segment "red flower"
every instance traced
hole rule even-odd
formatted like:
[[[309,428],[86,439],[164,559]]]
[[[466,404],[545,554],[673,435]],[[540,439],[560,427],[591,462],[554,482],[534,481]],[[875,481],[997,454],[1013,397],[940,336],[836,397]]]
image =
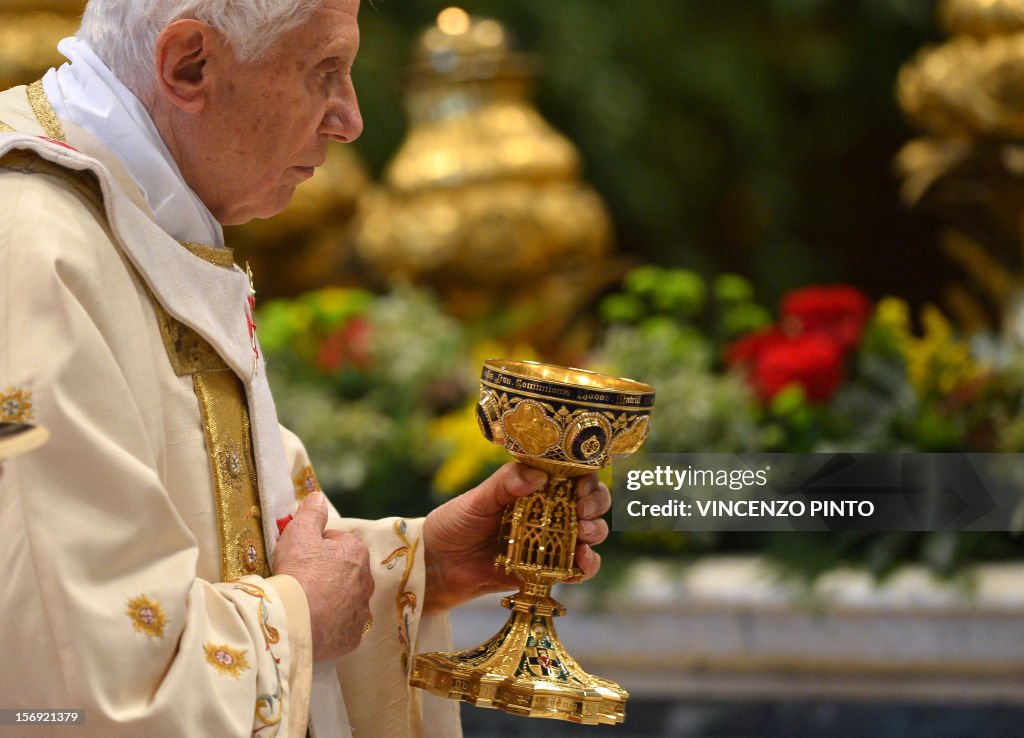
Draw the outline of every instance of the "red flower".
[[[317,361],[319,368],[327,373],[332,373],[350,363],[357,369],[363,369],[370,363],[373,325],[366,318],[357,317],[348,321],[342,326],[325,337],[320,346]]]
[[[871,304],[868,298],[857,289],[844,285],[814,286],[792,291],[783,298],[780,310],[782,324],[793,326],[797,334],[818,333],[830,336],[845,353],[856,347],[859,343],[863,329],[871,313]]]
[[[754,364],[763,350],[785,336],[777,325],[751,333],[736,341],[726,349],[725,358],[726,364],[730,366]]]
[[[751,379],[755,389],[763,400],[768,401],[785,388],[793,384],[801,386],[810,402],[820,402],[826,400],[834,394],[843,378],[843,353],[839,344],[828,336],[818,333],[807,333],[790,337],[779,333],[774,340],[764,344],[753,362]]]

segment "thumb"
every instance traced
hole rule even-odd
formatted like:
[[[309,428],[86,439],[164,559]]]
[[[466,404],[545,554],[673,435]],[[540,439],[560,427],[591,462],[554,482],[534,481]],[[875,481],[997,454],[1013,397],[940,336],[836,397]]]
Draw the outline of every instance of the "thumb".
[[[547,481],[548,475],[542,471],[532,468],[520,463],[512,462],[502,467],[490,477],[468,493],[464,497],[471,513],[483,516],[492,516],[502,511],[508,504],[537,490]]]
[[[328,519],[328,508],[325,496],[320,492],[313,492],[302,500],[295,514],[292,524],[298,523],[303,527],[313,527],[318,534],[322,535]]]

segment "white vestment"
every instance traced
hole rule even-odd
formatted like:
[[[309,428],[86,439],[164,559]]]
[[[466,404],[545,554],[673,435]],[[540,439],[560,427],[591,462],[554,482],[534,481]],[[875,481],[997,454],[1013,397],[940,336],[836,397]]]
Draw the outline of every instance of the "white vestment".
[[[0,707],[85,709],[86,726],[60,728],[70,736],[304,736],[308,714],[313,737],[458,736],[457,704],[425,698],[406,684],[412,651],[447,647],[447,618],[421,617],[424,581],[422,520],[357,521],[332,515],[329,527],[353,531],[368,544],[376,587],[371,603],[373,625],[356,651],[334,663],[312,663],[309,615],[303,590],[292,577],[250,575],[224,582],[225,547],[218,515],[218,483],[231,483],[238,461],[229,444],[211,450],[209,418],[191,376],[174,371],[166,321],[198,335],[240,382],[248,412],[259,503],[249,512],[264,535],[264,561],[272,561],[274,541],[312,475],[299,440],[278,427],[261,357],[250,331],[250,281],[238,267],[209,261],[211,249],[186,249],[155,225],[145,200],[120,162],[95,137],[67,121],[56,121],[73,150],[54,142],[52,122],[21,86],[0,95],[0,183],[0,420],[39,422],[52,432],[49,444],[29,454],[5,461],[0,481],[0,547],[6,566],[0,582],[1,644],[7,664],[0,672]]]

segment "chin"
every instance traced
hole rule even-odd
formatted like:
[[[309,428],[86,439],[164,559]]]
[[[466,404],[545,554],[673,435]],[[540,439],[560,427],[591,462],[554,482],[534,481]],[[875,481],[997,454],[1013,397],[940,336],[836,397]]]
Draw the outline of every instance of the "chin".
[[[221,224],[226,226],[243,225],[255,219],[266,219],[274,217],[284,211],[290,203],[295,190],[295,186],[288,186],[280,193],[260,203],[251,205],[234,213],[230,214],[226,220],[220,220]]]

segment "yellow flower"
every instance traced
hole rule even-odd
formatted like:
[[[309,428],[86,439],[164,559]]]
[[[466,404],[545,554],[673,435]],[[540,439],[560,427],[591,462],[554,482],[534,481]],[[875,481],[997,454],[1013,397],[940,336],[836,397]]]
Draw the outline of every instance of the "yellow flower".
[[[910,323],[908,306],[904,301],[894,297],[885,297],[877,303],[874,320],[876,324],[898,335],[908,338],[910,333],[909,328]]]
[[[971,357],[968,345],[956,338],[953,326],[935,305],[925,305],[920,313],[923,335],[915,337],[910,330],[909,308],[906,303],[895,298],[884,298],[878,305],[875,318],[876,325],[889,331],[896,340],[907,366],[907,375],[912,387],[921,395],[947,395],[958,387],[977,378],[981,369]]]
[[[489,469],[512,460],[502,447],[490,443],[483,437],[476,418],[477,395],[472,395],[462,408],[440,417],[432,422],[429,431],[430,438],[448,449],[447,457],[435,474],[433,481],[434,489],[446,495],[458,494],[480,479]],[[496,341],[488,340],[476,344],[473,349],[472,380],[478,379],[481,366],[485,360],[503,358],[522,360],[535,360],[538,354],[532,347],[522,344],[507,346]]]
[[[460,493],[483,476],[487,469],[502,464],[511,459],[502,447],[490,443],[483,436],[477,423],[475,411],[476,399],[474,396],[465,406],[433,421],[429,430],[431,439],[444,445],[449,450],[446,458],[435,474],[432,485],[442,494],[449,495]]]

